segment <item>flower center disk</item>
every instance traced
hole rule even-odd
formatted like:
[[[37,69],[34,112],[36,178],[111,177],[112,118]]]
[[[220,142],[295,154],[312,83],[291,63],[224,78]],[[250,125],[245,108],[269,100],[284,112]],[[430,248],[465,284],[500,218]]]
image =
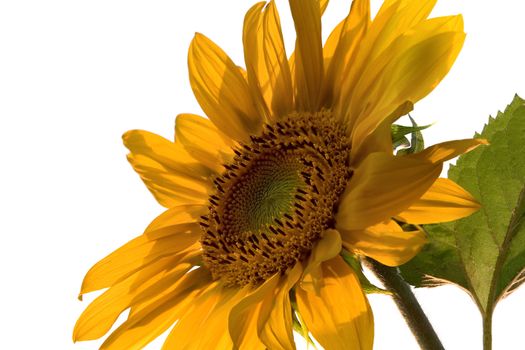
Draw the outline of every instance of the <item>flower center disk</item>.
[[[265,125],[261,136],[252,136],[250,144],[244,144],[234,150],[236,155],[230,164],[225,165],[225,172],[214,180],[216,191],[209,199],[209,213],[201,218],[203,259],[215,279],[221,279],[231,286],[258,285],[276,273],[283,273],[298,262],[307,258],[315,242],[319,240],[326,229],[334,227],[334,218],[340,197],[352,174],[349,168],[350,145],[343,127],[328,111],[313,114],[305,113],[291,114],[279,122]]]

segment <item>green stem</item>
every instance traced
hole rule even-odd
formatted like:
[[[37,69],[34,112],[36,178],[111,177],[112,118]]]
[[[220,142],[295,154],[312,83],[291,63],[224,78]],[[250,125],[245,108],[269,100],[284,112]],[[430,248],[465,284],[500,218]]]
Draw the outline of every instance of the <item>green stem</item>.
[[[489,311],[487,313],[483,313],[483,349],[486,350],[491,350],[492,348],[492,313],[493,312]]]
[[[415,337],[422,350],[445,350],[441,342],[417,300],[410,287],[402,278],[399,274],[397,269],[385,266],[376,261],[371,259],[366,260],[368,266],[377,276],[388,290],[392,292],[392,296],[397,306]]]

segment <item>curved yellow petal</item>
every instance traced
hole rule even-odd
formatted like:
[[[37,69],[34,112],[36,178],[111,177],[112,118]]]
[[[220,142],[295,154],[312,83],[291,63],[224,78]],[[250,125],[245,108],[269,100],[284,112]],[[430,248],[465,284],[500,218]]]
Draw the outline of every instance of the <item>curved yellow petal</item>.
[[[268,114],[268,118],[274,120],[289,114],[293,108],[293,90],[290,70],[284,44],[279,15],[274,1],[270,1],[266,6],[264,2],[258,3],[251,8],[246,15],[244,23],[243,39],[246,67],[247,65],[248,78],[253,94],[257,97],[256,100],[262,99],[264,106],[263,111]]]
[[[369,0],[354,0],[352,4],[350,12],[346,18],[336,26],[328,38],[323,49],[325,73],[325,77],[323,82],[322,103],[325,107],[330,108],[334,100],[337,101],[339,96],[343,80],[347,69],[352,65],[359,50],[357,50],[361,42],[367,31],[370,21],[370,7]]]
[[[412,158],[392,155],[387,153],[378,152],[371,154],[358,166],[349,182],[341,200],[336,217],[336,228],[348,230],[362,229],[388,219],[406,209],[426,192],[438,177],[442,168],[442,163],[432,163],[428,161]]]
[[[128,160],[138,174],[159,203],[165,207],[171,207],[176,205],[192,203],[204,203],[208,196],[208,192],[211,187],[210,177],[211,171],[191,157],[181,145],[169,141],[158,135],[143,130],[131,130],[123,135],[124,144],[129,149]]]
[[[259,335],[261,340],[268,349],[273,349],[294,350],[295,346],[292,329],[292,308],[290,300],[290,291],[300,278],[302,271],[301,264],[298,264],[286,274],[286,278],[282,278],[277,286],[275,295],[265,299],[265,303],[269,306],[262,309],[270,309],[268,317],[259,317],[258,322],[258,326],[261,330]]]
[[[453,221],[470,215],[479,209],[480,205],[468,192],[451,180],[444,178],[439,178],[421,198],[417,200],[407,209],[395,217],[407,223],[418,224],[428,224],[442,222]]]
[[[252,6],[245,15],[243,27],[243,42],[245,63],[246,65],[247,78],[254,101],[259,112],[265,119],[269,119],[269,105],[266,92],[271,94],[271,90],[268,86],[269,82],[268,74],[263,56],[264,52],[263,43],[262,12],[266,4],[265,2],[260,2]]]
[[[461,140],[456,140],[440,143],[429,147],[420,152],[406,156],[408,157],[415,158],[422,160],[426,160],[435,163],[444,162],[460,155],[471,151],[481,145],[488,145],[488,141],[484,139],[465,139]]]
[[[277,286],[281,277],[279,272],[253,290],[250,290],[242,300],[233,307],[229,315],[228,321],[229,331],[233,341],[234,348],[239,349],[249,348],[252,349],[264,349],[265,347],[259,337],[261,327],[258,323],[259,314],[264,313],[267,319],[270,309],[267,307],[263,308],[264,298],[273,297]],[[249,286],[244,289],[249,290]]]
[[[318,110],[323,77],[323,60],[321,30],[321,19],[320,6],[318,0],[289,0],[289,2],[297,34],[296,45],[295,66],[296,102],[296,106],[299,111],[310,111],[314,112]]]
[[[160,258],[171,256],[181,259],[185,257],[186,253],[184,250],[192,245],[200,239],[201,231],[198,224],[194,224],[191,229],[157,239],[152,239],[145,235],[141,235],[130,241],[107,256],[94,265],[88,272],[83,281],[81,289],[81,294],[109,287],[121,281],[130,275],[144,268],[149,264]]]
[[[164,284],[169,281],[172,285],[186,272],[193,266],[190,264],[184,264],[174,265],[173,259],[165,258],[157,261],[149,265],[138,274],[133,274],[110,288],[96,299],[87,307],[79,318],[75,326],[73,336],[73,341],[80,341],[97,339],[103,336],[111,327],[120,314],[133,304],[137,295],[146,293],[146,297],[150,298],[157,292],[163,290],[156,286],[160,281]]]
[[[209,276],[205,270],[201,268],[190,272],[182,277],[175,285],[172,291],[168,294],[137,313],[130,317],[107,338],[100,348],[102,350],[119,350],[124,349],[137,350],[141,349],[171,326],[191,304],[195,301],[195,297],[204,286],[209,283]]]
[[[221,173],[224,169],[222,165],[231,161],[234,155],[233,148],[235,145],[234,141],[220,132],[210,120],[191,114],[181,114],[177,116],[175,125],[176,141],[182,143],[186,151],[193,157],[216,173]]]
[[[239,69],[223,51],[209,39],[201,34],[196,34],[191,43],[188,55],[188,62],[191,86],[195,96],[203,110],[220,131],[237,141],[248,141],[250,135],[256,134],[260,131],[263,122],[262,117],[255,108],[248,84]]]
[[[408,261],[416,255],[426,242],[425,234],[421,231],[403,231],[399,225],[391,220],[383,223],[377,224],[366,229],[349,231],[341,230],[342,237],[345,248],[370,257],[388,266],[398,266]]]
[[[338,231],[333,229],[329,229],[324,232],[321,238],[314,247],[303,272],[303,277],[300,283],[303,289],[313,291],[318,290],[320,284],[322,280],[321,264],[325,261],[329,260],[340,254],[342,247],[341,237]]]
[[[232,309],[229,316],[228,325],[235,349],[295,349],[293,340],[291,306],[289,296],[289,291],[301,276],[301,266],[298,264],[283,276],[278,273],[253,290],[249,287],[244,287],[248,292]]]
[[[322,264],[323,282],[319,292],[315,293],[301,288],[296,288],[295,293],[299,312],[308,329],[319,343],[327,350],[351,349],[360,350],[371,350],[373,346],[374,329],[372,312],[354,271],[339,256]]]

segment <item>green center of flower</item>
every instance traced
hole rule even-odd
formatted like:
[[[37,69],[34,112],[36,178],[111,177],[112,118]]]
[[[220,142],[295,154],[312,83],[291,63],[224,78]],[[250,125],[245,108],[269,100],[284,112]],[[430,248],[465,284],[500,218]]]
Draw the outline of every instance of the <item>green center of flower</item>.
[[[299,173],[300,165],[288,161],[285,157],[281,157],[272,156],[254,161],[249,172],[245,173],[238,179],[224,199],[224,217],[229,218],[224,225],[242,232],[259,232],[285,214],[290,214],[295,200],[294,193],[304,185]]]
[[[201,240],[204,261],[215,279],[221,279],[231,285],[243,286],[249,284],[258,285],[276,273],[282,273],[308,257],[313,246],[320,238],[323,231],[333,227],[339,198],[352,174],[349,168],[350,145],[343,128],[328,111],[314,114],[293,114],[274,124],[266,125],[261,135],[251,137],[251,143],[242,145],[234,150],[236,155],[232,163],[224,165],[226,171],[214,180],[216,191],[209,199],[210,204],[208,214],[202,217],[201,224],[203,231]]]

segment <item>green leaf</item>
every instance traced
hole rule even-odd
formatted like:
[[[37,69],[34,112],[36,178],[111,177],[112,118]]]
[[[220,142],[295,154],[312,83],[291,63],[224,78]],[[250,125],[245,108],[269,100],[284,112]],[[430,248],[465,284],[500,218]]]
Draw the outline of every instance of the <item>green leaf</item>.
[[[393,146],[394,150],[400,147],[408,147],[410,148],[401,149],[397,154],[406,154],[413,153],[421,151],[424,147],[423,137],[421,131],[431,126],[432,125],[418,126],[413,118],[409,115],[410,121],[411,119],[412,126],[406,126],[395,124],[391,125],[391,133]],[[411,140],[409,141],[405,135],[411,135]]]
[[[474,136],[487,139],[491,146],[481,147],[460,157],[456,166],[451,166],[448,174],[451,179],[466,189],[481,203],[482,207],[479,211],[468,217],[454,222],[434,225],[425,225],[424,229],[428,233],[429,241],[420,254],[400,268],[404,277],[408,282],[417,287],[438,285],[445,282],[452,282],[462,287],[473,296],[488,326],[496,303],[523,282],[525,262],[525,101],[517,96],[503,113],[499,113],[496,118],[490,118],[481,135]]]
[[[403,136],[401,139],[397,140],[393,143],[393,149],[396,150],[396,149],[401,147],[405,148],[410,147],[410,142],[407,137]]]

